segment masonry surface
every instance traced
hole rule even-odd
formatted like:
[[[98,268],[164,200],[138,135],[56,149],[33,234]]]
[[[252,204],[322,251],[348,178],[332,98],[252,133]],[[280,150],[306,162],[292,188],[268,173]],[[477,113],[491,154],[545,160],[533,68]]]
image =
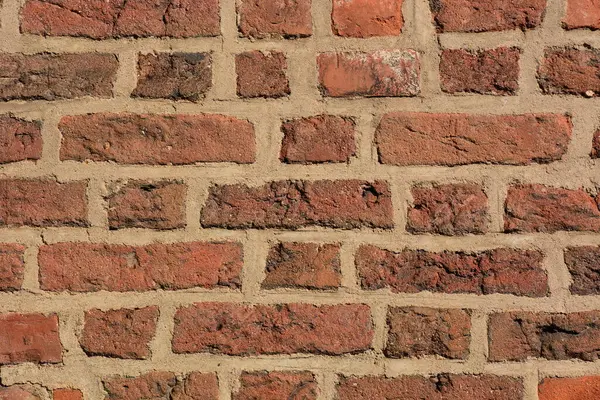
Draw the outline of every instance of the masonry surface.
[[[596,400],[600,398],[600,32],[600,4],[591,0],[2,0],[0,14],[0,400],[390,400]]]

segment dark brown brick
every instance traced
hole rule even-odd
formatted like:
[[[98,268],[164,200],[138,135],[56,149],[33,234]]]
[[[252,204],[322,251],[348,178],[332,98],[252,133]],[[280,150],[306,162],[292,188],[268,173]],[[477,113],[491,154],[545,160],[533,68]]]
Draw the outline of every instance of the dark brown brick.
[[[287,66],[286,56],[281,52],[271,51],[273,52],[250,51],[236,55],[237,92],[238,96],[245,98],[255,98],[259,97],[274,98],[284,97],[290,94],[289,82],[286,74]]]
[[[539,64],[538,73],[538,81],[542,91],[546,94],[566,94],[590,96],[590,95],[600,95],[600,50],[596,49],[562,48],[550,48],[545,51],[544,57]]]
[[[600,294],[600,247],[594,246],[585,246],[581,247],[571,247],[564,250],[564,261],[572,277],[572,281],[570,287],[571,294],[582,295],[596,295]]]

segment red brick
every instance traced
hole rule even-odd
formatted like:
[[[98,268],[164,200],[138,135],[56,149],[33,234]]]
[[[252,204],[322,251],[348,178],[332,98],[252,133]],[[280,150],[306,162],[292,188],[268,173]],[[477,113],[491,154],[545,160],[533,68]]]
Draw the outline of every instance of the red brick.
[[[539,251],[502,248],[474,253],[445,251],[440,253],[429,252],[422,250],[404,250],[400,252],[394,252],[367,245],[359,247],[356,257],[356,264],[363,289],[372,290],[388,288],[395,293],[415,293],[423,291],[446,293],[462,293],[485,294],[501,293],[522,296],[539,297],[548,295],[547,277],[542,264],[543,256]]]
[[[74,160],[111,161],[124,164],[177,165],[205,162],[222,162],[251,163],[255,161],[255,139],[253,125],[247,121],[222,115],[201,114],[197,115],[162,115],[119,113],[103,113],[63,117],[58,127],[63,136],[60,154],[61,160]]]
[[[317,385],[314,375],[309,372],[265,372],[252,373],[244,372],[241,376],[241,386],[237,392],[233,394],[233,400],[282,400],[280,399],[316,400],[318,391]]]
[[[595,159],[600,158],[600,129],[598,129],[594,134],[592,145],[592,148],[591,157]]]
[[[239,31],[242,36],[259,38],[276,37],[293,38],[310,36],[312,32],[311,5],[311,0],[281,1],[282,0],[270,1],[242,0],[238,6]]]
[[[563,27],[566,29],[570,29],[589,28],[593,30],[600,29],[600,7],[595,0],[567,0],[567,9],[566,14],[562,21]]]
[[[86,190],[87,182],[81,181],[61,183],[51,180],[34,180],[6,179],[0,181],[0,226],[20,226],[24,225],[40,227],[79,226],[88,226],[86,198]]]
[[[185,226],[185,210],[186,186],[180,183],[167,181],[150,182],[146,181],[130,181],[108,196],[108,217],[110,229],[133,228],[166,229],[177,229]]]
[[[53,400],[83,400],[83,395],[81,391],[77,389],[68,389],[64,388],[62,389],[54,389],[53,392]]]
[[[85,312],[85,322],[80,343],[86,354],[90,356],[102,356],[126,359],[146,359],[150,357],[150,342],[155,334],[159,310],[156,306],[135,309],[123,309],[104,311],[95,309]]]
[[[489,361],[524,361],[530,358],[540,358],[550,360],[561,360],[578,359],[586,361],[595,361],[599,359],[600,349],[600,313],[596,311],[566,314],[548,313],[516,312],[501,313],[491,315],[489,319]]]
[[[462,400],[466,399],[489,400],[522,400],[525,393],[521,379],[505,376],[483,375],[464,375],[442,374],[437,376],[426,377],[420,376],[401,376],[393,378],[373,376],[341,378],[340,382],[337,387],[338,400],[384,400],[391,399],[414,400]]]
[[[346,37],[356,37],[361,38],[377,36],[395,36],[401,33],[403,25],[402,0],[333,0],[332,23],[332,27],[335,34]]]
[[[555,114],[492,115],[447,114],[403,112],[385,114],[376,130],[376,140],[380,163],[405,166],[410,165],[437,165],[450,166],[480,163],[518,165],[527,165],[533,163],[545,163],[560,160],[567,150],[572,131],[570,116]]]
[[[469,312],[461,309],[447,309],[443,310],[419,307],[409,307],[407,308],[390,308],[387,315],[388,335],[386,346],[384,351],[387,357],[394,358],[420,357],[433,355],[451,359],[466,359],[469,353],[471,321]]]
[[[412,187],[413,204],[408,209],[407,231],[414,233],[431,233],[449,235],[482,234],[487,232],[487,225],[489,220],[488,199],[481,186],[477,184],[466,183],[462,184],[453,184]]]
[[[141,0],[130,2],[123,0],[88,0],[84,2],[76,0],[27,0],[21,11],[21,32],[49,36],[77,36],[101,39],[124,37],[148,37],[152,36],[181,38],[201,36],[216,36],[220,34],[219,0],[180,0],[174,3],[167,0]]]
[[[546,0],[496,0],[492,1],[486,0],[431,0],[430,4],[438,32],[473,32],[496,31],[520,29],[524,31],[530,29],[534,29],[540,26],[545,14]]]
[[[73,99],[87,96],[102,97],[112,97],[113,84],[116,78],[118,63],[116,55],[95,53],[67,54],[18,54],[0,53],[0,100],[46,100]]]
[[[179,308],[176,313],[172,348],[175,353],[211,353],[231,355],[252,355],[304,353],[334,355],[363,352],[370,349],[373,336],[373,330],[369,307],[361,304],[347,304],[318,306],[307,304],[247,305],[225,303],[197,303],[190,306]]]
[[[59,336],[58,317],[54,314],[47,316],[40,314],[5,314],[0,316],[0,365],[5,364],[13,364],[26,362],[45,363],[58,363],[62,361],[62,346]]]
[[[319,226],[342,229],[352,229],[365,227],[378,228],[391,228],[393,224],[391,196],[388,184],[382,181],[369,182],[357,180],[319,181],[277,181],[268,183],[262,186],[252,187],[242,184],[213,186],[202,212],[201,220],[203,227],[218,227],[230,229],[240,229],[253,228],[257,229],[274,228],[297,229],[307,226]]]
[[[283,97],[289,95],[290,91],[288,79],[286,75],[287,63],[285,55],[281,52],[274,51],[270,52],[250,51],[236,55],[237,92],[238,96],[245,98],[254,98],[258,97],[275,98]]]
[[[572,277],[570,288],[571,293],[577,295],[596,295],[600,294],[600,247],[592,246],[584,246],[580,247],[571,247],[564,250],[564,261]]]
[[[546,378],[541,381],[538,388],[538,396],[539,400],[597,400],[600,396],[600,376],[583,376],[585,377],[562,378]]]
[[[515,95],[518,88],[520,50],[516,48],[501,47],[496,49],[484,50],[466,50],[462,49],[452,50],[444,50],[441,55],[440,68],[441,87],[444,92],[450,93],[469,92],[481,94],[502,95]]]
[[[333,289],[341,285],[340,244],[327,244],[288,242],[275,244],[270,250],[267,259],[266,276],[262,283],[262,289],[284,288]]]
[[[42,397],[42,393],[29,385],[16,385],[4,387],[0,385],[0,400],[41,400],[46,398]],[[54,400],[59,400],[55,398]]]
[[[349,162],[356,154],[355,131],[355,123],[351,118],[331,115],[319,115],[313,117],[293,119],[284,122],[281,129],[284,135],[280,156],[281,162],[290,163],[310,164],[317,163],[340,163]]]
[[[25,247],[17,244],[0,244],[0,291],[10,291],[19,290],[22,285],[24,274],[24,255]]]
[[[9,115],[0,115],[0,164],[8,163],[26,160],[37,160],[41,158],[42,154],[42,146],[41,123],[37,121],[32,122],[13,117]]]
[[[544,56],[539,65],[537,77],[540,87],[545,94],[562,94],[583,95],[588,96],[591,94],[600,95],[600,50],[596,49],[560,48],[551,48],[546,50]]]
[[[132,94],[133,97],[154,98],[162,98],[176,100],[184,100],[197,101],[203,98],[212,85],[212,62],[210,53],[160,53],[156,54],[140,54],[138,62],[138,75],[137,86]]]
[[[152,244],[144,246],[136,246],[82,243],[61,243],[41,246],[38,259],[40,271],[40,285],[43,290],[56,291],[93,292],[102,290],[122,292],[128,291],[173,290],[196,287],[213,288],[221,286],[239,288],[240,284],[240,275],[243,261],[242,247],[239,243],[228,242],[222,243],[191,242],[170,244]]]
[[[550,233],[563,230],[568,231],[589,231],[600,232],[600,211],[598,207],[597,200],[582,189],[576,190],[557,188],[538,184],[512,185],[508,191],[505,203],[505,218],[504,227],[506,232],[543,232]]]
[[[361,52],[333,52],[319,54],[317,60],[319,72],[320,89],[323,96],[340,97],[360,96],[373,97],[388,97],[417,96],[420,91],[420,58],[418,53],[412,50],[381,50],[369,53]]]

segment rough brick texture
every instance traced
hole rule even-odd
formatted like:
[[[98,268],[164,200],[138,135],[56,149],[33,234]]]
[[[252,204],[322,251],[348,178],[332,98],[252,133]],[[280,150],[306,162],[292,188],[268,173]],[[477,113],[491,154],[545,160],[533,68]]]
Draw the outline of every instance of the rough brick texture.
[[[143,291],[160,289],[175,290],[195,287],[212,288],[221,286],[235,288],[240,286],[240,274],[242,266],[242,247],[236,243],[188,242],[190,243],[156,244],[136,246],[81,243],[59,243],[41,247],[38,259],[40,271],[40,285],[43,290],[56,291],[90,292],[104,290],[121,292],[130,291]]]
[[[243,36],[259,38],[276,37],[290,38],[311,36],[312,32],[311,0],[283,1],[269,1],[241,0],[238,5],[238,17],[240,34]]]
[[[237,89],[238,96],[245,98],[254,98],[258,97],[273,98],[279,98],[290,94],[289,82],[286,74],[287,64],[285,55],[281,52],[270,52],[252,51],[239,54],[236,57]]]
[[[573,247],[565,249],[564,256],[564,261],[572,277],[570,288],[571,293],[578,295],[596,295],[600,293],[600,247],[590,246],[583,246],[581,247]]]
[[[313,374],[309,372],[260,372],[256,373],[242,373],[240,380],[240,389],[233,396],[233,400],[253,400],[257,399],[266,400],[294,399],[309,400],[316,400],[318,394],[317,383]]]
[[[403,25],[403,20],[402,9],[403,1],[399,0],[334,0],[332,14],[332,28],[337,35],[345,37],[356,37],[361,38],[377,36],[394,36],[401,33]]]
[[[569,29],[589,28],[595,30],[600,29],[600,8],[595,0],[567,0],[567,10],[562,22],[564,28]]]
[[[53,400],[84,400],[83,395],[81,391],[77,389],[54,389],[53,392]]]
[[[36,121],[28,121],[6,115],[0,115],[0,164],[16,162],[26,160],[37,160],[41,158],[42,152],[42,139],[40,122]]]
[[[600,396],[600,376],[588,376],[586,377],[562,378],[546,378],[541,381],[539,385],[538,396],[539,400],[593,400]]]
[[[7,386],[9,387],[0,386],[0,400],[42,400],[43,391],[38,391],[33,388],[29,386],[23,385],[15,385],[13,386]]]
[[[436,253],[419,250],[406,250],[399,252],[393,252],[368,245],[360,247],[357,253],[356,262],[362,288],[368,290],[388,288],[395,293],[414,293],[425,291],[448,293],[465,293],[484,294],[503,293],[535,297],[544,296],[548,293],[547,276],[541,264],[543,256],[539,251],[502,248],[477,253],[457,252],[448,251]]]
[[[37,314],[19,314],[14,313],[0,315],[0,365],[5,364],[11,364],[27,362],[58,363],[62,361],[62,347],[59,335],[58,318],[56,314],[47,315]]]
[[[0,291],[14,291],[20,289],[23,281],[25,267],[24,256],[25,247],[17,244],[0,244]]]
[[[538,70],[538,81],[542,91],[546,94],[566,94],[591,96],[600,94],[600,50],[594,49],[590,49],[566,48],[555,48],[547,49]]]

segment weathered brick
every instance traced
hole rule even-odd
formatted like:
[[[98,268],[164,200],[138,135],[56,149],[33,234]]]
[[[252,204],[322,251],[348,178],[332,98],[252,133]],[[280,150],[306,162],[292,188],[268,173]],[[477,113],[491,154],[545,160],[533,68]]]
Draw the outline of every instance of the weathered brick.
[[[376,141],[380,163],[405,166],[410,165],[439,165],[450,166],[480,163],[518,165],[527,165],[533,163],[545,163],[560,160],[567,150],[572,131],[570,116],[555,114],[492,115],[420,113],[410,112],[397,112],[384,115],[376,131]]]
[[[502,248],[474,253],[445,251],[438,253],[429,252],[422,250],[404,250],[400,252],[394,252],[363,244],[359,249],[356,256],[356,264],[363,289],[372,290],[388,288],[395,293],[414,293],[425,291],[448,293],[462,293],[487,294],[500,293],[534,297],[546,296],[548,292],[547,276],[542,265],[543,256],[539,251]]]
[[[0,400],[41,400],[46,398],[41,396],[45,394],[43,390],[36,390],[36,387],[32,387],[32,385],[14,385],[10,386],[0,386]],[[61,400],[56,398],[53,400]]]
[[[288,79],[286,75],[287,63],[284,53],[276,51],[267,52],[255,51],[250,51],[236,55],[237,92],[238,96],[245,98],[254,98],[258,97],[275,98],[283,97],[289,95],[290,91]]]
[[[138,62],[138,75],[137,86],[131,96],[147,98],[162,98],[176,100],[184,100],[197,101],[203,98],[212,85],[212,62],[210,53],[160,53],[156,54],[140,54]]]
[[[21,226],[25,225],[38,227],[67,226],[88,226],[86,198],[86,190],[87,182],[81,181],[60,183],[52,180],[2,179],[0,183],[0,226]]]
[[[594,134],[593,140],[592,143],[592,148],[591,157],[595,159],[600,158],[600,129],[598,129]]]
[[[175,229],[184,227],[186,223],[185,216],[186,185],[180,183],[168,181],[149,182],[145,181],[130,181],[107,197],[108,205],[108,219],[110,229],[133,228],[166,229]]]
[[[600,8],[595,0],[568,0],[566,14],[562,21],[562,24],[565,29],[570,29],[589,28],[593,30],[600,29]]]
[[[379,36],[395,36],[401,33],[403,25],[402,0],[334,0],[332,14],[332,27],[335,34],[345,37],[356,37],[361,38]]]
[[[239,288],[242,265],[242,247],[239,243],[228,242],[222,243],[190,242],[188,243],[160,244],[137,246],[83,243],[61,243],[41,246],[38,258],[40,273],[40,286],[43,290],[56,291],[93,292],[102,290],[122,292],[128,291],[173,290],[196,287],[213,288],[221,286]]]
[[[516,312],[500,313],[491,315],[489,319],[489,361],[524,361],[530,358],[541,358],[549,360],[561,360],[578,359],[586,361],[597,361],[600,355],[600,313],[596,311],[566,314],[550,313]]]
[[[98,39],[125,37],[148,37],[152,36],[181,38],[201,36],[216,36],[220,34],[219,0],[181,0],[174,2],[167,0],[140,0],[131,2],[124,0],[88,0],[84,2],[76,0],[27,0],[20,12],[21,32],[49,36],[77,36]]]
[[[509,187],[505,203],[505,218],[504,227],[506,232],[543,232],[550,233],[563,230],[568,231],[589,231],[600,232],[600,211],[596,200],[582,189],[575,190],[551,187],[539,184],[522,184]]]
[[[348,377],[342,377],[337,387],[338,400],[384,400],[391,399],[414,400],[462,400],[466,399],[489,400],[523,400],[524,390],[521,379],[505,376],[483,375],[464,375],[442,374],[429,377],[417,376],[402,376],[391,378],[380,376]]]
[[[473,32],[496,31],[520,29],[524,31],[539,27],[544,17],[546,5],[546,0],[496,0],[492,1],[486,0],[431,0],[430,4],[438,32]]]
[[[417,96],[420,91],[420,58],[418,53],[412,50],[381,50],[369,53],[361,52],[332,52],[319,54],[317,60],[319,72],[320,89],[323,96],[340,97],[358,96],[375,97]]]
[[[339,287],[341,283],[340,250],[340,244],[327,244],[288,242],[286,243],[279,243],[271,247],[267,258],[266,275],[262,283],[262,288],[269,289],[286,287],[293,288],[320,289],[333,289]]]
[[[489,220],[488,199],[480,184],[465,183],[463,184],[453,184],[426,186],[417,186],[412,188],[413,204],[408,209],[407,231],[414,233],[431,233],[449,235],[482,234],[487,232],[487,225]]]
[[[331,115],[320,115],[312,117],[293,119],[284,122],[281,129],[284,135],[280,155],[280,160],[285,163],[311,164],[316,163],[341,163],[348,162],[356,155],[355,124],[351,118]]]
[[[404,308],[397,307],[389,309],[387,317],[388,337],[384,352],[387,357],[394,358],[399,358],[429,356],[433,355],[451,359],[464,359],[469,355],[470,334],[471,324],[469,312],[461,309],[435,309],[419,307],[412,307]]]
[[[0,291],[12,291],[19,290],[22,285],[24,274],[24,255],[25,247],[18,244],[0,244]]]
[[[268,183],[262,186],[252,187],[243,184],[231,185],[217,185],[212,187],[202,213],[201,220],[203,227],[217,227],[233,229],[257,228],[255,229],[276,228],[297,229],[307,226],[319,226],[343,229],[349,229],[366,227],[377,228],[389,228],[393,226],[391,197],[388,183],[381,181],[369,182],[357,180],[319,181],[277,181]]]
[[[41,158],[42,154],[42,146],[41,123],[37,121],[28,121],[7,115],[0,115],[0,164],[8,163],[26,160],[37,160]]]
[[[147,359],[151,354],[149,346],[155,334],[159,310],[156,306],[134,309],[123,309],[104,311],[97,309],[86,311],[83,332],[80,341],[81,346],[88,356],[102,356],[126,359]]]
[[[0,315],[0,365],[5,364],[13,364],[26,362],[47,363],[58,363],[62,361],[62,346],[59,336],[58,317],[54,314],[47,316],[40,314],[14,314],[8,314]]]
[[[116,55],[95,53],[65,54],[18,54],[0,53],[0,100],[45,100],[72,99],[86,96],[103,97],[112,97],[112,91],[118,65]]]
[[[373,330],[369,307],[361,304],[319,305],[305,304],[248,305],[225,303],[197,303],[186,307],[179,308],[176,313],[172,348],[175,353],[211,353],[233,355],[289,354],[302,353],[336,355],[363,352],[370,349],[373,336]]]
[[[571,247],[564,250],[564,261],[572,277],[570,288],[571,293],[577,295],[596,295],[600,294],[600,247],[592,246],[584,246],[580,247]]]
[[[233,394],[233,400],[275,400],[286,399],[317,400],[318,390],[314,375],[309,372],[266,372],[243,372],[240,378],[241,384],[239,390]]]
[[[600,398],[600,376],[582,376],[584,377],[562,378],[546,378],[541,381],[538,387],[538,396],[539,400],[595,400]]]
[[[53,400],[83,400],[83,395],[81,391],[77,389],[59,388],[61,389],[54,389],[53,392]]]
[[[124,164],[177,165],[207,162],[222,162],[251,163],[255,161],[256,144],[253,125],[247,121],[228,116],[207,114],[193,115],[161,115],[118,113],[103,113],[63,117],[58,125],[63,136],[60,154],[61,160],[74,160],[111,161]]]
[[[537,77],[540,87],[545,94],[567,94],[587,96],[594,95],[600,95],[600,50],[596,49],[562,48],[551,48],[546,50],[544,56],[539,65]]]
[[[444,50],[441,55],[440,68],[441,87],[444,92],[451,93],[469,92],[481,94],[502,95],[514,95],[518,89],[520,49],[516,48],[501,47],[496,49],[482,50],[470,50],[460,49]]]
[[[269,1],[241,0],[238,6],[239,31],[242,36],[258,38],[276,37],[293,38],[310,36],[312,33],[311,0],[281,1]]]

